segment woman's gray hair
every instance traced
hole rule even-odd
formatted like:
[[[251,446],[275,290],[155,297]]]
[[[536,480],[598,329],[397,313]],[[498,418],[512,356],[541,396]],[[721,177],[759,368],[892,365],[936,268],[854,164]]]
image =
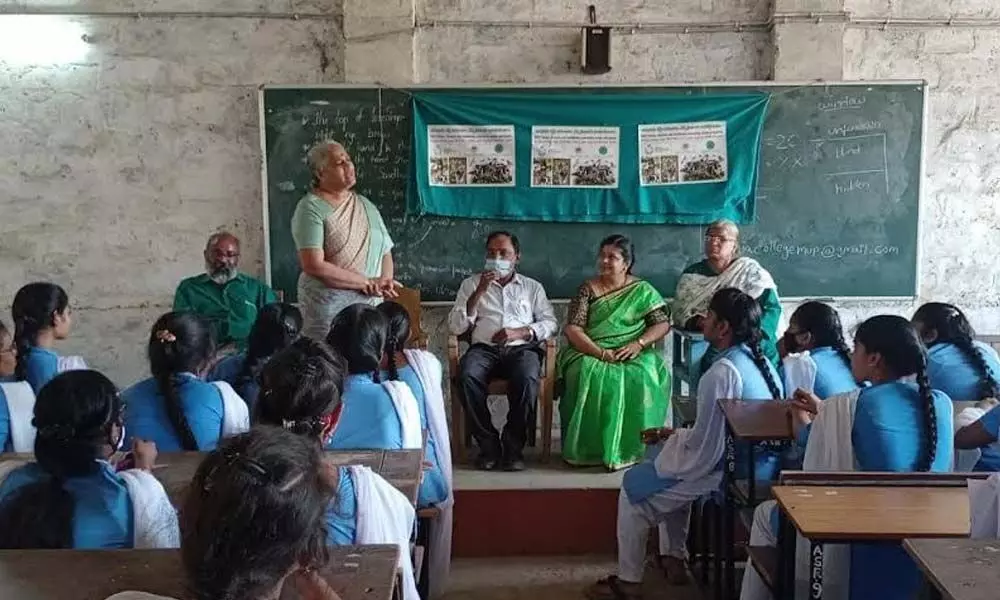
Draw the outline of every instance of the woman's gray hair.
[[[719,219],[709,224],[706,232],[709,231],[721,229],[729,229],[733,231],[738,241],[740,233],[739,226],[733,221],[728,219]]]
[[[327,165],[333,152],[334,148],[343,150],[344,146],[340,143],[334,140],[323,140],[312,146],[307,153],[306,160],[311,174],[315,180],[321,172]]]

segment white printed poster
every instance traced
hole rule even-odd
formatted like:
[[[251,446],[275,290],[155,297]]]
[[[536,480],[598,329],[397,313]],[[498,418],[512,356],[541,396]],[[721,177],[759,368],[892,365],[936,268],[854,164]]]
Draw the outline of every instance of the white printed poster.
[[[514,125],[478,126],[450,125],[427,125],[427,131],[430,183],[431,187],[482,186],[513,187],[515,180]]]
[[[618,188],[619,152],[620,130],[616,127],[550,126],[532,126],[532,187]]]
[[[638,125],[640,182],[644,186],[651,186],[723,182],[728,179],[726,132],[726,121],[712,122]]]

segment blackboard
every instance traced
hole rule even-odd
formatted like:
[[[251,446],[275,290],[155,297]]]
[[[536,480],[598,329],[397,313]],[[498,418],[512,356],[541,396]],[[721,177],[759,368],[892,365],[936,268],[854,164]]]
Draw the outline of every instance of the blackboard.
[[[917,83],[787,86],[725,86],[613,88],[571,88],[579,93],[599,93],[718,94],[762,90],[773,94],[765,126],[757,201],[757,223],[742,226],[742,252],[759,260],[773,274],[783,297],[913,297],[917,287],[918,227],[925,87]],[[265,213],[267,222],[269,273],[273,286],[294,300],[298,267],[289,227],[290,216],[311,181],[303,155],[319,139],[342,141],[354,158],[358,174],[358,191],[377,204],[395,241],[396,279],[421,290],[423,300],[452,300],[461,280],[481,268],[485,236],[493,229],[508,229],[518,234],[523,248],[520,271],[543,282],[551,298],[571,297],[581,282],[595,273],[596,244],[609,233],[629,234],[637,247],[637,274],[651,281],[666,297],[672,295],[681,270],[702,257],[703,228],[696,226],[564,224],[451,219],[407,214],[406,195],[410,165],[411,109],[407,90],[335,86],[306,88],[264,87],[261,91],[266,187]],[[547,88],[525,88],[544,95]]]

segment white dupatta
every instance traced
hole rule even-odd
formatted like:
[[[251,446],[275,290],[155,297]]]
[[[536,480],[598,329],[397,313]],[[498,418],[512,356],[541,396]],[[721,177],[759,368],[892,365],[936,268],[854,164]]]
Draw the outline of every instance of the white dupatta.
[[[4,383],[0,384],[0,391],[6,399],[10,420],[10,435],[14,452],[23,453],[30,453],[34,451],[34,442],[36,434],[36,428],[32,425],[35,394],[29,383],[23,382]]]
[[[718,291],[725,288],[736,288],[756,299],[769,289],[776,289],[776,285],[771,275],[754,259],[747,257],[739,257],[724,271],[716,276],[708,276],[691,273],[682,274],[678,282],[672,309],[676,324],[682,325],[696,315],[704,314],[713,295]]]
[[[415,397],[408,385],[400,381],[386,381],[381,384],[390,395],[400,422],[402,438],[402,449],[423,449],[423,435],[420,420],[419,408]]]
[[[982,450],[979,448],[965,450],[956,448],[954,452],[954,461],[953,470],[957,472],[971,472],[982,457]],[[988,411],[975,406],[970,406],[955,415],[954,422],[954,430],[956,433],[961,429],[977,421],[985,415]],[[994,445],[1000,444],[1000,442],[994,442]]]
[[[407,361],[416,373],[424,391],[425,407],[430,435],[435,442],[435,457],[448,484],[448,496],[436,506],[440,511],[440,517],[431,532],[429,553],[430,597],[437,597],[443,592],[450,572],[454,499],[452,457],[450,447],[450,439],[444,403],[442,374],[443,369],[439,360],[432,353],[416,350],[404,350]]]
[[[798,353],[790,354],[783,359],[782,363],[784,375],[785,392],[790,397],[799,389],[810,393],[814,392],[817,369],[815,361],[811,356],[808,350]]]
[[[369,468],[364,466],[355,465],[349,467],[355,486],[357,508],[356,527],[356,542],[361,545],[386,544],[398,545],[400,552],[398,568],[402,573],[403,600],[419,600],[410,552],[410,542],[414,528],[416,516],[414,508],[407,497],[392,486]]]
[[[177,513],[161,483],[149,472],[138,469],[129,469],[118,473],[126,484],[133,505],[134,549],[180,548],[180,537]]]
[[[127,488],[133,511],[133,527],[134,531],[133,544],[134,549],[179,548],[180,538],[177,514],[160,482],[151,474],[143,470],[131,469],[117,473],[122,477]],[[24,460],[0,461],[0,483],[14,470],[29,463]]]
[[[803,466],[803,471],[855,471],[857,467],[852,440],[852,432],[857,401],[861,393],[860,389],[826,399],[822,404],[812,424],[806,448]],[[849,600],[850,546],[846,544],[824,544],[824,597],[828,600]],[[810,542],[797,534],[796,598],[802,596],[798,591],[808,585],[810,557]]]
[[[223,403],[222,438],[229,437],[249,431],[250,427],[249,409],[246,403],[229,384],[223,381],[211,382],[219,390]]]

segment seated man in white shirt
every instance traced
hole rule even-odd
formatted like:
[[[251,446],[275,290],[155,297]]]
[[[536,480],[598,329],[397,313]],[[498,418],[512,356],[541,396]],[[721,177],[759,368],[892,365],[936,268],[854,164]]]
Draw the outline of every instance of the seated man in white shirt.
[[[460,378],[467,425],[479,448],[478,469],[491,470],[499,467],[509,471],[524,470],[523,449],[526,440],[527,420],[532,405],[537,399],[544,351],[542,342],[556,334],[558,329],[553,309],[541,284],[516,272],[516,267],[521,255],[518,238],[509,232],[497,231],[488,235],[485,271],[463,280],[449,317],[449,327],[454,335],[470,334],[472,344],[460,362]],[[509,414],[501,436],[493,426],[487,402],[488,385],[491,378],[508,380]]]

